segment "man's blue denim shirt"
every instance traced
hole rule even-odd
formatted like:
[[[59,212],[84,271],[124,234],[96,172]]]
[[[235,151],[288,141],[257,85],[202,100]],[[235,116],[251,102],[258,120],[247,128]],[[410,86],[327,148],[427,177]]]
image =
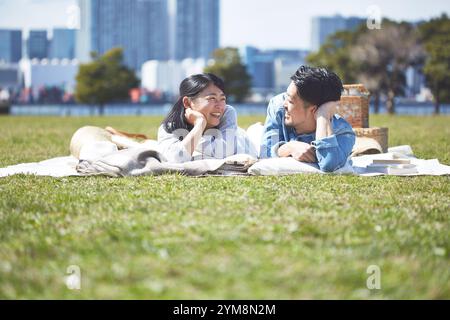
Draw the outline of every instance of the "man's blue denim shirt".
[[[320,170],[326,172],[332,172],[344,166],[352,151],[355,141],[355,135],[350,124],[337,114],[333,116],[332,121],[333,135],[317,140],[315,138],[315,132],[308,134],[297,134],[294,128],[285,126],[285,113],[283,105],[285,98],[285,94],[280,94],[271,99],[268,107],[260,151],[260,158],[278,157],[277,151],[279,147],[287,142],[294,141],[301,141],[312,145],[315,147],[318,164]]]

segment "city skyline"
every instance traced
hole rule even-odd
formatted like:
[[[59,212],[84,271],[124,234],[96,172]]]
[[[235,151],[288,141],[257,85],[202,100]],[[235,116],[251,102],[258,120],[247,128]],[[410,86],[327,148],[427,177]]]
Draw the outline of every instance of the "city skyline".
[[[169,6],[169,0],[159,0],[145,1],[139,0],[80,0],[80,28],[77,33],[76,56],[82,62],[90,61],[90,52],[97,52],[102,54],[115,47],[122,47],[124,51],[124,62],[134,70],[139,70],[143,63],[150,60],[164,61],[173,59],[180,60],[191,58],[195,59],[202,58],[206,60],[211,58],[212,54],[219,46],[219,0],[176,0],[176,10]]]
[[[439,16],[443,13],[450,14],[450,2],[441,0],[430,0],[425,3],[405,1],[369,1],[363,0],[356,3],[349,1],[342,1],[338,3],[327,0],[316,3],[292,0],[278,0],[274,6],[272,0],[222,0],[220,10],[220,46],[239,46],[250,45],[264,49],[275,48],[293,48],[310,49],[311,41],[311,26],[312,18],[316,16],[331,16],[339,14],[345,17],[355,16],[362,17],[367,17],[370,5],[377,5],[383,17],[387,17],[394,20],[417,21]],[[73,5],[77,4],[77,0],[0,0],[0,11],[7,13],[0,22],[0,28],[22,29],[25,36],[30,29],[40,29],[44,28],[51,32],[53,28],[63,27],[73,23]]]

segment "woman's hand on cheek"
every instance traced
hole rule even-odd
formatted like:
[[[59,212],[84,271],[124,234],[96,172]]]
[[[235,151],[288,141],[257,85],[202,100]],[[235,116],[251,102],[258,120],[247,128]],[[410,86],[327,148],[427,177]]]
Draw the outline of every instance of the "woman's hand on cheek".
[[[188,123],[194,126],[195,125],[198,123],[200,123],[204,124],[205,127],[206,125],[206,120],[205,116],[201,113],[192,109],[193,108],[186,108],[185,111],[185,117]]]

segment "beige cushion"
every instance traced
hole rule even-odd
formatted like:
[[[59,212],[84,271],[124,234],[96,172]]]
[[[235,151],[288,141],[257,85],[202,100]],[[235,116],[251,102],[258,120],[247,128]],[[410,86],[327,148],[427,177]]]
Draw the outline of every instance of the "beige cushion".
[[[70,154],[78,159],[80,158],[80,152],[82,147],[87,144],[91,144],[95,142],[111,142],[111,134],[107,131],[105,129],[93,126],[84,126],[76,131],[72,137],[70,144]]]

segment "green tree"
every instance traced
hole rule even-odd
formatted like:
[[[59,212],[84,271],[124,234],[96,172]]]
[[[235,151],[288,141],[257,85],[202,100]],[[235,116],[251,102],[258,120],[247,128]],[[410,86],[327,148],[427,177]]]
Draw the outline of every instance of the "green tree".
[[[358,82],[363,83],[372,94],[374,101],[375,112],[378,113],[381,95],[385,95],[387,99],[387,108],[389,113],[395,113],[394,96],[403,94],[406,83],[405,71],[408,66],[419,65],[423,58],[423,52],[419,40],[417,30],[411,25],[407,23],[398,23],[384,19],[380,30],[368,30],[364,24],[354,31],[339,32],[329,37],[319,51],[308,56],[307,61],[315,66],[324,66],[331,69],[337,73],[345,83]]]
[[[366,83],[369,90],[375,93],[376,100],[380,93],[385,93],[387,110],[391,114],[395,113],[395,96],[404,94],[406,83],[405,71],[410,66],[416,66],[420,64],[423,59],[423,51],[419,40],[417,28],[406,22],[399,23],[387,20],[383,20],[381,29],[370,30],[359,35],[356,44],[350,49],[351,55],[351,59],[360,67],[358,79],[361,83]]]
[[[318,52],[311,53],[307,58],[308,63],[315,66],[324,66],[334,71],[342,80],[345,84],[356,83],[363,83],[374,98],[374,109],[375,113],[379,113],[380,97],[382,90],[380,78],[384,70],[384,66],[378,65],[363,65],[360,61],[353,59],[353,55],[352,51],[358,42],[358,40],[368,29],[363,25],[354,31],[340,31],[328,37],[327,41],[322,45]]]
[[[242,102],[247,97],[250,92],[251,86],[251,78],[246,69],[245,64],[242,64],[238,50],[234,48],[227,47],[216,50],[213,55],[213,64],[205,68],[203,72],[212,73],[222,78],[225,83],[225,90],[231,101]]]
[[[332,70],[341,78],[344,83],[356,83],[360,67],[356,62],[351,59],[351,47],[356,43],[358,35],[361,31],[356,32],[346,31],[341,31],[329,36],[324,44],[320,48],[318,52],[313,52],[307,56],[306,61],[313,66],[322,67],[326,67]]]
[[[450,24],[450,20],[447,15],[444,14],[440,17],[429,21],[419,26],[421,39],[424,45],[425,50],[427,54],[425,65],[423,71],[426,77],[426,81],[434,96],[435,114],[440,114],[440,104],[443,102],[450,102]]]
[[[123,50],[120,48],[113,48],[101,56],[94,52],[91,55],[93,61],[80,66],[79,71],[76,78],[77,82],[75,90],[75,98],[77,102],[84,103],[91,105],[98,105],[100,108],[100,114],[104,114],[104,106],[106,103],[123,100],[129,97],[129,90],[137,86],[139,82],[133,71],[127,68],[123,63]]]

